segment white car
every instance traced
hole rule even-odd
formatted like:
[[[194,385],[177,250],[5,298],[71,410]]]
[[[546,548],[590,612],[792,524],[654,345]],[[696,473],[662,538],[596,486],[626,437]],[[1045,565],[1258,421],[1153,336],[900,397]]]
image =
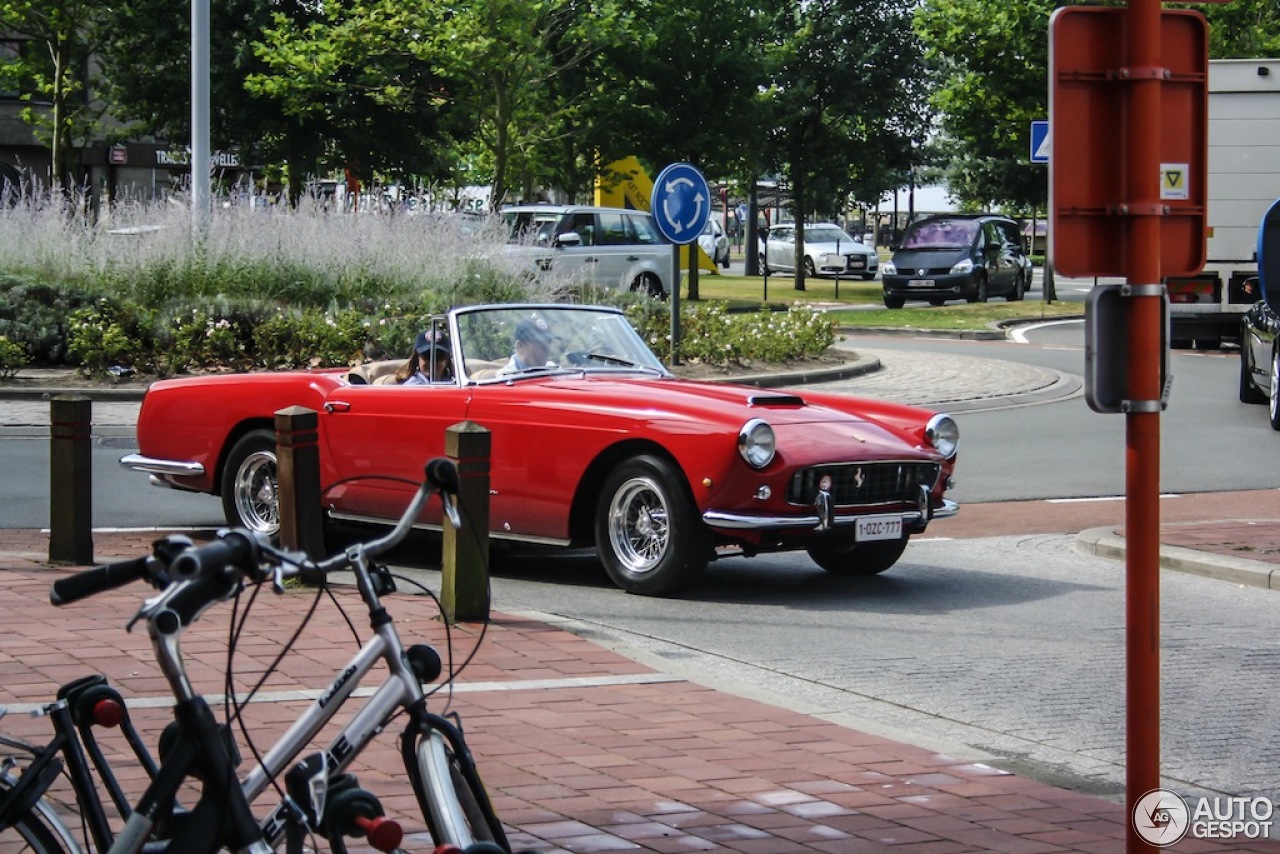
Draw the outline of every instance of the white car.
[[[725,233],[719,216],[713,213],[708,219],[698,240],[700,246],[714,264],[724,268],[728,268],[730,261],[730,241]]]
[[[665,298],[676,280],[671,244],[662,236],[649,213],[628,209],[582,206],[540,205],[521,205],[503,208],[501,214],[520,253],[531,252],[539,269],[564,277],[581,279],[597,286],[627,289]]]
[[[858,276],[867,280],[875,279],[880,261],[876,252],[834,224],[816,223],[804,227],[804,268],[807,276]],[[788,223],[771,227],[766,238],[763,265],[767,273],[794,272],[796,264],[796,225]]]

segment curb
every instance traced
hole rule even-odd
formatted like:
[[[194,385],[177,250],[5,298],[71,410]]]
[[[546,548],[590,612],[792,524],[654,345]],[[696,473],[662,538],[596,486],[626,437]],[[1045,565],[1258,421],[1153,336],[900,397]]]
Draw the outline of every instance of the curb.
[[[1264,562],[1213,554],[1175,546],[1161,545],[1159,551],[1161,569],[1226,581],[1240,585],[1280,591],[1280,567]],[[1117,534],[1114,527],[1104,526],[1081,531],[1076,537],[1076,546],[1084,552],[1104,557],[1123,559],[1126,553],[1126,539]]]

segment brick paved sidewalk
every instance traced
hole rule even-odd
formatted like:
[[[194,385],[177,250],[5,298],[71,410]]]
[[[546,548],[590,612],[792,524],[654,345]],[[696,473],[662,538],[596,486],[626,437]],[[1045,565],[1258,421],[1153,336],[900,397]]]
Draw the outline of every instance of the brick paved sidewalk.
[[[459,711],[482,773],[515,845],[565,852],[647,851],[818,852],[1114,852],[1123,850],[1125,819],[1122,805],[1037,783],[978,763],[889,740],[668,676],[560,629],[532,620],[495,613],[491,624],[454,627],[452,648],[455,663],[484,640],[450,696],[438,694],[431,707]],[[131,711],[149,743],[168,718],[163,701],[165,690],[142,631],[122,631],[146,590],[140,587],[110,592],[58,610],[48,604],[48,584],[65,571],[41,563],[48,544],[38,531],[0,531],[0,623],[8,629],[0,651],[0,703],[19,710],[50,698],[57,684],[97,669],[138,705]],[[351,632],[333,605],[324,599],[281,673],[270,679],[244,717],[258,744],[269,743],[300,707],[294,689],[321,689],[356,649]],[[264,591],[252,609],[236,658],[235,683],[240,689],[258,679],[313,602],[310,590],[276,596]],[[399,764],[394,723],[351,770],[407,828],[406,851],[431,851]],[[211,692],[221,690],[230,606],[212,608],[183,638],[194,683]],[[398,595],[385,600],[406,639],[431,642],[444,652],[445,630],[426,597]],[[97,534],[94,543],[100,560],[139,555],[150,536]],[[1267,842],[1219,844],[1184,839],[1173,851],[1280,851],[1280,844]],[[3,722],[4,731],[38,741],[47,737],[47,721],[12,713]],[[336,592],[362,634],[366,623],[353,590]],[[124,784],[135,795],[142,783],[134,774]]]

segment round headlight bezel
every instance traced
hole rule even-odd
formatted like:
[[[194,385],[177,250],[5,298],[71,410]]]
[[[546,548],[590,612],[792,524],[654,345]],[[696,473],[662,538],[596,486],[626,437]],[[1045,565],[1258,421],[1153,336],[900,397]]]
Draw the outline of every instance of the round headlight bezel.
[[[951,459],[957,454],[959,433],[958,425],[952,417],[944,413],[939,413],[932,416],[927,423],[925,430],[926,441],[946,459]]]
[[[776,437],[770,424],[762,419],[751,419],[743,425],[738,436],[738,451],[748,466],[756,470],[763,469],[771,463],[776,455]]]

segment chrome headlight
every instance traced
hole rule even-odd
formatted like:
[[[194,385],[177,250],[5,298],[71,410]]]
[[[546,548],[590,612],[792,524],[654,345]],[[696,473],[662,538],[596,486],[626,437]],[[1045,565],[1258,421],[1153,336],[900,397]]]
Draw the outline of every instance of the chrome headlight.
[[[770,424],[760,419],[751,419],[741,429],[738,436],[738,451],[749,466],[759,470],[768,465],[775,456],[776,448],[775,436]]]
[[[895,263],[891,260],[887,260],[880,265],[882,274],[887,275],[896,275],[897,273]]]
[[[953,266],[950,272],[953,274],[966,274],[972,272],[974,268],[974,264],[972,259],[964,259]]]
[[[958,426],[952,417],[945,414],[935,414],[926,425],[925,437],[931,446],[946,458],[950,459],[956,454],[958,443]]]

